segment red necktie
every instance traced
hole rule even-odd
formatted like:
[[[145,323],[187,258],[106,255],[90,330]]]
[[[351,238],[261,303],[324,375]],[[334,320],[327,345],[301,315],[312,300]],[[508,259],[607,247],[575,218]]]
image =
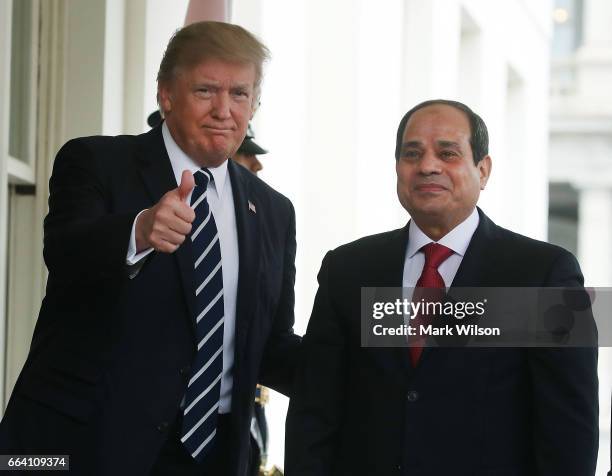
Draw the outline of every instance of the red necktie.
[[[437,292],[425,292],[417,288],[445,289],[445,283],[437,268],[448,258],[453,254],[452,250],[442,245],[433,242],[426,245],[421,248],[425,255],[425,263],[420,277],[417,282],[413,297],[413,301],[418,301],[421,297],[428,302],[439,301],[441,297],[441,293]],[[413,367],[417,367],[423,348],[423,343],[425,338],[421,336],[417,336],[410,346],[409,351],[411,360]],[[425,316],[418,314],[414,320],[414,326],[418,329],[426,320]]]

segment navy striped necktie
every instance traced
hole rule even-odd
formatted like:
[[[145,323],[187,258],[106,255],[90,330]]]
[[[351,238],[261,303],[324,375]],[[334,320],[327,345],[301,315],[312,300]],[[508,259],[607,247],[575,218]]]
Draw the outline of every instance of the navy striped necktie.
[[[196,303],[195,310],[197,346],[197,353],[191,368],[191,373],[185,397],[181,435],[181,440],[188,451],[197,462],[202,462],[213,446],[216,433],[223,360],[224,306],[221,252],[217,227],[207,199],[207,186],[214,178],[208,169],[202,168],[194,173],[195,186],[192,193],[191,206],[195,212],[195,217],[190,235],[193,250]]]

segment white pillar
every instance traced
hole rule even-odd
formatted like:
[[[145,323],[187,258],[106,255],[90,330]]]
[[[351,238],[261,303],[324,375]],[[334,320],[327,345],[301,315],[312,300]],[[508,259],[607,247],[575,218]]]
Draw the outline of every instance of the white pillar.
[[[600,187],[580,187],[579,197],[578,252],[578,257],[585,277],[585,281],[588,286],[612,286],[612,249],[609,245],[612,241],[612,188]]]
[[[7,242],[8,188],[8,173],[7,166],[8,162],[9,138],[10,59],[12,5],[11,2],[0,2],[0,50],[0,352],[5,355],[6,299]],[[4,412],[4,364],[0,368],[0,414]]]
[[[612,30],[609,26],[612,22],[612,1],[585,0],[584,5],[583,32],[584,31],[583,43],[577,55],[577,77],[581,108],[587,113],[600,115],[612,113],[612,99],[600,93],[612,82]],[[612,252],[609,245],[612,234],[612,187],[582,188],[580,195],[578,244],[580,261],[588,284],[599,286],[610,286],[612,282]],[[609,465],[610,431],[610,395],[612,391],[612,348],[601,348],[599,356],[600,402],[600,448],[598,464],[598,474],[604,474]]]
[[[610,286],[612,282],[612,251],[609,245],[612,239],[612,188],[600,186],[596,187],[588,187],[584,186],[579,190],[578,255],[587,286]],[[606,474],[602,469],[607,467],[609,461],[610,429],[610,395],[612,391],[612,348],[600,348],[599,357],[600,402],[600,450],[598,466],[598,474]],[[604,344],[610,345],[607,340]]]
[[[609,27],[612,22],[612,2],[605,0],[585,0],[584,4],[583,25],[583,49],[598,50],[603,53],[608,57],[612,56],[612,52],[608,49],[612,43],[612,29]]]
[[[603,113],[612,114],[612,97],[601,94],[612,81],[612,30],[609,26],[612,22],[612,2],[608,0],[585,0],[583,27],[584,34],[583,43],[577,53],[576,59],[577,67],[577,86],[581,107],[586,113],[598,115]]]
[[[600,441],[597,474],[605,475],[610,463],[610,446],[611,430],[610,426],[611,418],[611,404],[610,399],[612,392],[612,347],[599,348],[599,371],[600,403],[599,401],[600,411]]]

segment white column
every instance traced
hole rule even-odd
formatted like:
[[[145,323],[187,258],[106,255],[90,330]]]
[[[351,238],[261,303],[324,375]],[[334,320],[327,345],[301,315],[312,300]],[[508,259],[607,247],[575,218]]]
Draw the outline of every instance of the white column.
[[[585,283],[589,286],[612,286],[612,249],[610,245],[612,241],[612,188],[600,187],[580,187],[579,198],[578,251],[578,256],[585,278]]]
[[[142,98],[141,123],[141,129],[132,131],[130,133],[139,133],[147,130],[146,117],[157,108],[156,98],[157,88],[156,79],[162,57],[170,38],[178,28],[183,27],[188,5],[188,0],[175,0],[171,1],[161,0],[145,0],[146,5],[144,15],[144,60],[142,64],[142,71],[143,83],[139,94]]]
[[[577,53],[576,59],[577,69],[577,84],[580,107],[587,114],[601,115],[603,113],[612,114],[612,97],[602,93],[612,81],[612,30],[609,26],[612,22],[612,2],[608,0],[585,0],[585,5],[583,27],[584,34],[583,43]]]
[[[612,347],[599,348],[599,371],[600,403],[599,401],[600,411],[600,438],[599,453],[597,471],[597,476],[604,476],[610,464],[610,445],[611,431],[610,426],[611,418],[611,414],[612,374]]]
[[[148,115],[157,109],[156,98],[157,85],[156,78],[161,60],[169,40],[175,31],[183,26],[188,0],[177,0],[170,2],[163,0],[105,0],[114,8],[107,8],[107,25],[106,29],[108,54],[104,65],[105,73],[112,71],[114,82],[106,85],[104,99],[105,108],[117,116],[117,122],[123,121],[123,129],[112,133],[121,133],[138,134],[149,129],[146,121]],[[121,20],[125,30],[123,35],[114,35],[114,29],[110,24],[113,18]]]
[[[602,187],[589,187],[583,186],[579,191],[578,257],[585,277],[586,286],[610,286],[612,282],[612,252],[610,245],[612,238],[612,188]],[[606,474],[602,469],[607,467],[609,461],[610,429],[610,395],[612,391],[612,348],[600,348],[599,359],[600,401],[600,451],[598,467],[598,474]],[[609,344],[610,336],[599,336],[608,340],[604,344]]]
[[[609,48],[612,43],[612,29],[609,27],[612,22],[612,2],[605,0],[584,0],[583,28],[583,49],[597,50],[609,58],[612,54]]]
[[[6,1],[0,3],[0,353],[5,354],[6,284],[6,276],[7,258],[6,254],[7,244],[8,188],[8,174],[7,170],[9,142],[10,72],[12,4]],[[0,368],[0,414],[4,412],[4,364]]]
[[[104,59],[105,35],[106,1],[84,0],[69,0],[67,7],[67,22],[65,88],[67,92],[64,105],[65,115],[65,139],[102,133],[103,124]]]
[[[583,43],[577,55],[577,75],[581,109],[587,114],[608,115],[612,114],[612,99],[601,94],[612,81],[612,16],[612,1],[585,0],[584,5],[583,31],[584,31]],[[609,245],[612,234],[612,188],[594,187],[581,189],[579,208],[579,257],[587,283],[598,286],[612,286],[612,252]],[[610,395],[612,391],[612,348],[601,348],[599,356],[600,402],[600,446],[597,476],[606,474],[605,470],[609,468],[610,428]]]
[[[102,98],[102,135],[117,135],[123,133],[124,129],[123,119],[125,78],[124,74],[125,64],[125,35],[126,29],[125,16],[126,6],[124,0],[106,0],[104,42]]]

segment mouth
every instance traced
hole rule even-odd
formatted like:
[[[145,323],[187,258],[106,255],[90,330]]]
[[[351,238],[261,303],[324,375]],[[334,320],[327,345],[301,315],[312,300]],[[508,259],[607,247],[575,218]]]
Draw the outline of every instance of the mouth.
[[[444,186],[437,184],[433,183],[429,183],[427,184],[422,184],[415,187],[415,190],[419,192],[428,193],[442,192],[448,190]]]
[[[233,129],[230,127],[223,127],[207,126],[203,126],[203,130],[204,129],[213,134],[219,134],[223,135],[232,133]]]

